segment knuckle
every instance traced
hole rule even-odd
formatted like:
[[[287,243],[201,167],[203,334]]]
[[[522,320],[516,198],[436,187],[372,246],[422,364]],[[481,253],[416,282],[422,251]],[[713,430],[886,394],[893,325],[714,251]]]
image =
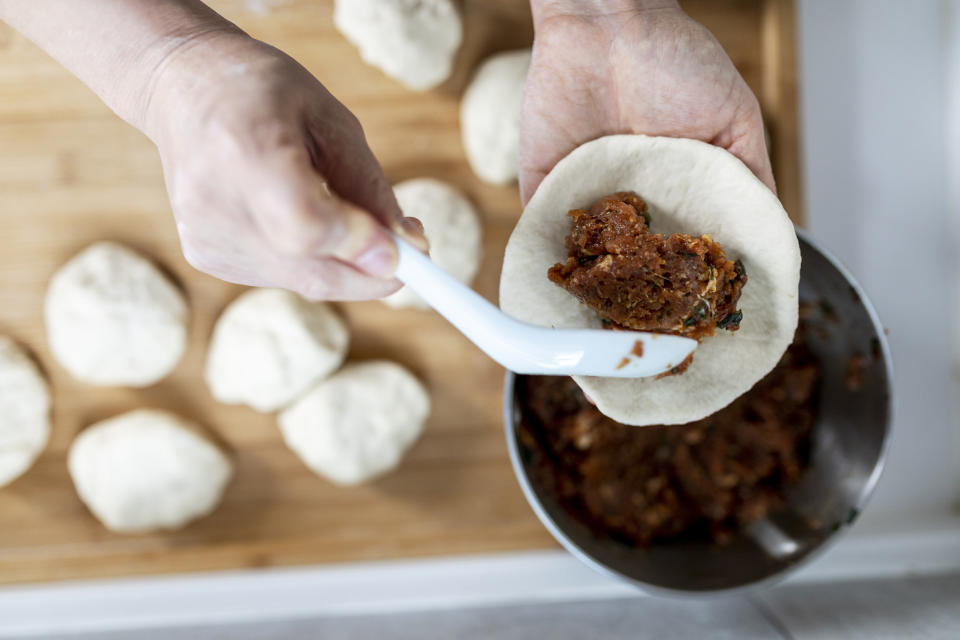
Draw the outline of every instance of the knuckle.
[[[354,113],[347,109],[343,109],[340,114],[341,120],[341,125],[344,129],[344,130],[353,135],[364,136],[364,132],[362,124],[358,117]]]
[[[198,237],[193,233],[188,232],[182,225],[178,225],[180,229],[181,252],[186,262],[196,270],[219,278],[229,271],[225,262],[222,250],[217,244],[213,244],[203,237]]]
[[[336,293],[337,289],[334,283],[330,282],[329,277],[321,277],[319,278],[314,278],[300,286],[297,292],[303,297],[312,301],[329,300],[337,298]]]
[[[214,262],[210,257],[208,252],[198,248],[192,244],[186,243],[182,243],[182,249],[183,255],[187,263],[196,270],[213,275],[214,267]]]
[[[325,223],[320,217],[296,210],[290,210],[268,217],[263,224],[263,235],[271,247],[285,255],[304,256],[313,252],[316,248],[319,240],[325,233]]]
[[[302,133],[292,126],[292,123],[285,119],[270,119],[256,122],[252,137],[258,142],[260,150],[272,152],[276,150],[286,149],[291,151],[300,148],[302,141]]]

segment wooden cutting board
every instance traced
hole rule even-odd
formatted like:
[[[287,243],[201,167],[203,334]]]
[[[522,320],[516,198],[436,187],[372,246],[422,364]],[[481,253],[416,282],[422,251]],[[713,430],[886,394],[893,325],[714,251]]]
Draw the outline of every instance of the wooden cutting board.
[[[430,386],[435,407],[425,433],[398,471],[367,487],[340,489],[312,474],[282,443],[273,416],[214,403],[201,377],[207,340],[218,312],[243,289],[193,271],[180,255],[155,150],[146,138],[117,119],[82,85],[26,40],[0,23],[0,330],[29,345],[49,376],[56,396],[51,444],[28,473],[0,492],[0,583],[231,568],[337,562],[551,547],[554,543],[527,506],[514,479],[506,453],[501,417],[502,372],[434,313],[390,310],[377,302],[340,305],[353,331],[350,359],[391,358],[408,366]],[[525,0],[465,0],[466,38],[452,79],[435,92],[411,93],[367,65],[331,25],[332,0],[225,0],[210,3],[253,35],[285,49],[319,77],[363,121],[369,141],[392,181],[430,175],[457,184],[484,212],[486,257],[475,288],[495,301],[502,250],[520,211],[517,188],[487,186],[472,175],[465,161],[459,135],[458,98],[477,63],[492,52],[529,45],[533,34]],[[42,301],[47,281],[57,267],[84,246],[101,238],[123,241],[158,260],[182,282],[192,305],[190,350],[171,377],[148,389],[101,389],[76,383],[50,358],[42,323]],[[219,510],[180,532],[126,537],[109,533],[81,505],[68,478],[64,455],[73,436],[87,424],[138,406],[163,407],[205,424],[235,457],[237,473]],[[714,31],[763,103],[772,140],[777,178],[788,211],[799,213],[791,3],[774,0],[700,0],[684,3],[688,11]]]

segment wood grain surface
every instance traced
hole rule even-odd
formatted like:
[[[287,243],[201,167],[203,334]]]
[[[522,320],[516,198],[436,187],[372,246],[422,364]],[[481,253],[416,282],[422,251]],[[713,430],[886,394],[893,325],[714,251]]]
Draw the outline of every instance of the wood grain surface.
[[[29,346],[48,375],[56,395],[51,444],[28,473],[0,491],[0,583],[375,559],[549,547],[555,544],[527,506],[514,479],[506,453],[501,418],[502,371],[433,313],[391,310],[376,302],[339,305],[352,329],[351,359],[390,358],[407,365],[428,384],[435,402],[427,430],[398,471],[368,486],[343,490],[312,474],[282,443],[273,416],[214,403],[201,377],[207,340],[218,312],[243,289],[193,271],[180,255],[156,153],[149,141],[110,113],[91,92],[30,43],[0,23],[0,330]],[[470,174],[460,142],[457,101],[474,67],[491,52],[529,45],[533,33],[525,0],[465,0],[466,39],[452,78],[435,92],[411,93],[366,64],[332,26],[330,0],[220,1],[210,4],[257,37],[283,48],[319,77],[362,120],[371,145],[393,182],[419,176],[434,176],[459,186],[484,212],[486,256],[475,288],[495,301],[502,249],[520,211],[517,188],[487,186]],[[171,377],[143,390],[88,387],[73,380],[50,358],[42,322],[42,300],[48,279],[60,264],[86,245],[102,238],[125,242],[157,260],[182,283],[192,306],[189,351]],[[108,533],[77,499],[65,467],[65,452],[76,433],[90,423],[141,405],[177,411],[204,424],[235,458],[237,472],[219,511],[176,533],[124,536]],[[768,110],[778,176],[790,211],[797,214],[795,75],[781,66],[791,58],[792,3],[733,0],[700,0],[683,5],[715,32]]]

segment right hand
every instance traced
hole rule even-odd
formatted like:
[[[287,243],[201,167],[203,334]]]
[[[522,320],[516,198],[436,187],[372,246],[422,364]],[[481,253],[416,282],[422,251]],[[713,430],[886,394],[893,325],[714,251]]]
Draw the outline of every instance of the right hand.
[[[284,53],[239,33],[219,33],[188,41],[173,51],[156,70],[145,117],[145,130],[158,146],[184,256],[193,267],[224,280],[247,285],[291,289],[310,299],[368,299],[386,296],[402,286],[393,277],[397,258],[396,247],[385,230],[391,229],[424,248],[420,222],[402,215],[390,185],[365,140],[359,121],[307,71]]]

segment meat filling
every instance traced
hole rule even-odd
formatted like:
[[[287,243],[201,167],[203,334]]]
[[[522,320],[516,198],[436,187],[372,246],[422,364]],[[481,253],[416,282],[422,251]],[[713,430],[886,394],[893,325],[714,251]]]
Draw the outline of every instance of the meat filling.
[[[635,547],[680,538],[706,538],[722,544],[730,540],[739,528],[782,505],[785,488],[796,482],[808,464],[812,431],[816,416],[819,362],[802,340],[790,347],[776,368],[746,394],[714,415],[687,425],[638,427],[625,426],[601,414],[569,377],[521,376],[517,381],[522,416],[517,435],[534,484],[600,535],[611,536]]]
[[[729,260],[721,246],[705,235],[697,238],[684,234],[663,235],[650,232],[651,216],[644,201],[634,193],[622,192],[598,199],[588,210],[576,209],[569,212],[573,224],[565,243],[570,257],[547,270],[549,279],[569,292],[599,315],[610,328],[663,332],[699,339],[714,334],[716,328],[737,331],[743,314],[736,307],[747,277],[741,262]]]

